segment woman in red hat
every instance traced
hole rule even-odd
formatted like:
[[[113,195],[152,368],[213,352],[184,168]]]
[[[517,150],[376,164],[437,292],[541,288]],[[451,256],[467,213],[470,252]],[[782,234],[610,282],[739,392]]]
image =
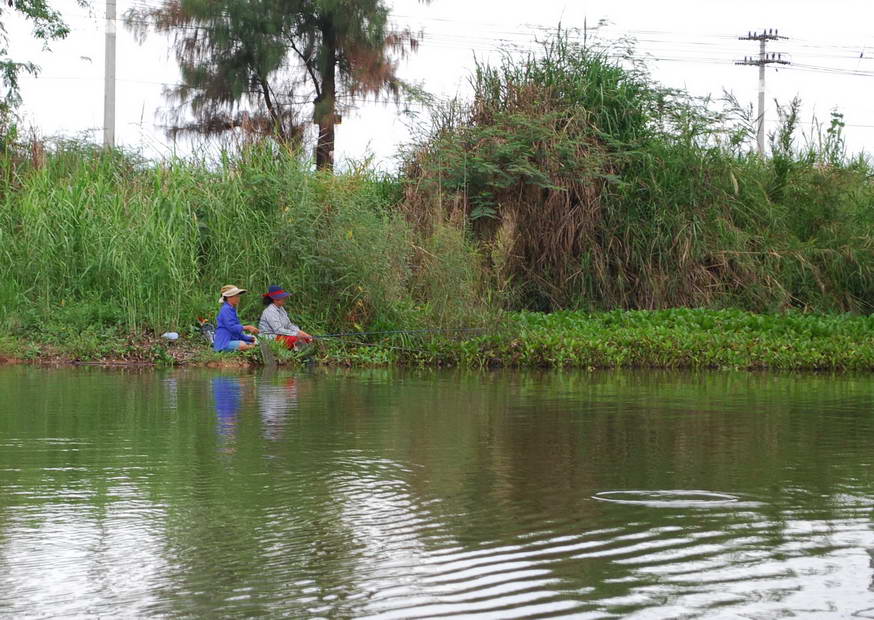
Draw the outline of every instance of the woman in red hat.
[[[270,286],[267,293],[262,296],[265,307],[262,313],[259,324],[260,335],[265,338],[283,342],[288,349],[293,349],[297,342],[311,343],[314,338],[291,322],[284,307],[287,298],[290,294],[278,286]]]

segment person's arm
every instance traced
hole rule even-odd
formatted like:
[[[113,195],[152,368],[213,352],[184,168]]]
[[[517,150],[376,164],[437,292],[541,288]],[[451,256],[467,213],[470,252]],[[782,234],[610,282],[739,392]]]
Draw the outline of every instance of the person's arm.
[[[243,325],[241,329],[254,335],[250,336],[245,334],[241,334],[241,339],[246,342],[252,343],[256,342],[256,337],[255,339],[254,334],[258,334],[260,330],[252,325]]]
[[[247,335],[244,331],[248,331],[251,326],[242,326],[243,333],[242,331],[238,339],[247,343],[254,343],[256,340],[254,336]]]
[[[312,342],[313,338],[311,335],[301,329],[295,324],[291,322],[286,311],[283,308],[282,315],[286,325],[286,329],[290,331],[289,335],[295,336],[299,339],[306,343]]]

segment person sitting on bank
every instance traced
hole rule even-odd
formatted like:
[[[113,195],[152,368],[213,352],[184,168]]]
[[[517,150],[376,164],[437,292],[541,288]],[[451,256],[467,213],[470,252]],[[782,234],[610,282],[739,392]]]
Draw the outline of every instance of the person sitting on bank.
[[[219,301],[222,305],[216,320],[216,328],[214,336],[213,349],[218,352],[245,351],[254,348],[255,338],[244,333],[249,332],[256,335],[259,331],[255,326],[241,324],[238,317],[236,308],[240,301],[240,296],[248,291],[232,285],[224,285],[221,290],[221,296]]]
[[[264,338],[273,339],[281,342],[289,349],[294,349],[298,342],[308,343],[312,342],[313,337],[291,322],[284,307],[287,298],[290,294],[278,286],[270,286],[267,293],[262,296],[265,307],[261,315],[259,323],[259,330]]]

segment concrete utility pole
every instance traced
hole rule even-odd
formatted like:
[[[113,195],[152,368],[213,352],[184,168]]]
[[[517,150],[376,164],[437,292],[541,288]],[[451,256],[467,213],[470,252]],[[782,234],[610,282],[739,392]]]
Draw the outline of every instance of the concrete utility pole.
[[[787,37],[779,36],[777,30],[769,29],[761,33],[751,32],[745,37],[739,37],[739,40],[754,41],[760,41],[760,51],[758,59],[747,57],[742,61],[736,61],[736,65],[751,65],[759,67],[758,117],[757,140],[758,152],[760,156],[764,156],[765,146],[765,132],[764,128],[765,110],[765,67],[769,64],[778,64],[789,65],[789,61],[783,60],[780,54],[766,54],[766,42],[781,39],[787,39]]]
[[[115,138],[115,115],[116,33],[116,0],[106,0],[106,23],[105,46],[104,127],[104,146],[110,148],[114,146]]]

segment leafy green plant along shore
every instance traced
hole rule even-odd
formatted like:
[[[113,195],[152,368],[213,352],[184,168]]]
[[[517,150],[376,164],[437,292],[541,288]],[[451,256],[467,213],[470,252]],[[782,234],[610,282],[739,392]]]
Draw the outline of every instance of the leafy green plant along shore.
[[[317,355],[326,363],[371,365],[390,364],[534,368],[681,368],[714,369],[847,370],[874,371],[874,318],[846,314],[824,315],[793,313],[766,315],[737,310],[674,309],[655,311],[619,311],[590,313],[562,311],[550,314],[524,312],[507,314],[501,327],[469,338],[431,337],[414,339],[397,337],[359,346],[355,340],[324,344]]]
[[[874,317],[845,314],[824,315],[794,312],[768,315],[739,310],[674,309],[606,312],[561,311],[553,313],[506,312],[500,322],[479,330],[366,333],[320,338],[305,352],[289,352],[273,346],[273,356],[280,364],[293,366],[314,363],[336,366],[426,366],[480,368],[536,368],[595,369],[622,368],[874,371]],[[106,327],[72,337],[65,331],[0,338],[0,353],[41,362],[47,353],[63,360],[96,361],[100,360],[167,365],[259,365],[264,362],[259,351],[233,356],[212,353],[195,333],[184,334],[178,343],[170,344],[158,338],[132,337],[117,327]]]
[[[21,143],[9,127],[0,134],[0,320],[3,350],[37,358],[48,347],[70,356],[164,359],[170,349],[155,336],[169,329],[189,337],[197,318],[215,316],[217,289],[232,282],[257,292],[276,282],[295,292],[289,308],[296,321],[315,333],[469,327],[491,328],[474,337],[401,337],[359,346],[324,343],[317,356],[338,363],[446,363],[471,365],[870,368],[867,317],[874,303],[874,185],[868,160],[843,153],[840,116],[817,139],[798,144],[798,104],[788,106],[767,160],[748,153],[744,140],[748,127],[731,115],[654,84],[634,60],[576,45],[561,32],[539,54],[476,68],[473,100],[434,108],[435,124],[407,151],[401,175],[384,175],[359,167],[337,174],[316,173],[300,155],[266,142],[221,155],[218,161],[151,161],[76,144]],[[252,294],[241,309],[244,321],[255,321],[261,306]],[[658,310],[698,306],[709,310]]]

